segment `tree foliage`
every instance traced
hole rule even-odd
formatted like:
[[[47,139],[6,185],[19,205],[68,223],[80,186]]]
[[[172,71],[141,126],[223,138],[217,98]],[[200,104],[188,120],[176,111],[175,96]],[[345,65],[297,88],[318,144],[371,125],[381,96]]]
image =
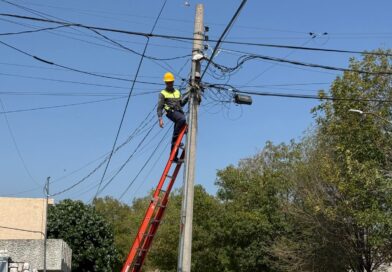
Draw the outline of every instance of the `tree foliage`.
[[[292,229],[275,247],[275,251],[281,260],[285,260],[284,271],[375,271],[391,261],[392,227],[391,165],[392,127],[384,119],[391,120],[391,104],[374,100],[391,100],[391,76],[378,74],[361,74],[353,72],[346,72],[336,79],[331,88],[331,94],[337,100],[324,102],[314,110],[317,116],[317,129],[307,142],[308,145],[303,147],[305,155],[301,164],[293,167],[300,167],[301,171],[295,171],[297,181],[293,188],[293,198],[287,202],[288,212],[290,216]],[[362,61],[351,59],[350,68],[372,72],[391,71],[391,59],[385,56],[366,55]],[[350,109],[358,109],[373,114],[362,116],[349,112]]]
[[[100,271],[104,272],[112,270],[115,261],[117,257],[117,252],[114,243],[113,234],[110,225],[105,222],[104,218],[97,213],[91,206],[84,204],[80,201],[73,201],[68,199],[62,201],[55,205],[50,207],[48,213],[48,237],[62,239],[72,248],[72,271],[78,271],[82,272],[93,271]]]
[[[215,196],[209,194],[200,186],[196,186],[195,191],[192,255],[192,271],[260,271],[273,272],[298,271],[319,272],[342,271],[365,272],[380,271],[384,265],[392,262],[392,125],[384,120],[392,120],[392,103],[384,101],[392,101],[392,84],[391,75],[376,73],[391,71],[391,57],[381,54],[364,56],[360,60],[350,59],[350,70],[362,70],[370,73],[345,72],[332,83],[329,93],[335,100],[322,101],[313,111],[316,122],[314,129],[297,142],[275,145],[269,141],[258,154],[218,171],[216,183],[218,190]],[[177,264],[181,199],[180,191],[172,193],[163,223],[159,230],[147,259],[145,271],[176,271]],[[135,200],[129,207],[111,199],[98,200],[96,207],[114,227],[117,247],[124,258],[131,244],[128,234],[133,238],[150,200],[149,196]],[[372,114],[359,115],[348,110],[358,109]],[[378,53],[392,53],[379,50]]]

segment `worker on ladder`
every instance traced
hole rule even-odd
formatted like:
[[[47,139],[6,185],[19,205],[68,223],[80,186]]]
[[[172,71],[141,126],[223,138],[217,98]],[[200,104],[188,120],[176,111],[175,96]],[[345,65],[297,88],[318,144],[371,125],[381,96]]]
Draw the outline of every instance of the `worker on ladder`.
[[[174,83],[175,79],[173,74],[169,72],[164,74],[163,79],[165,83],[166,87],[160,92],[158,101],[157,112],[160,127],[163,128],[164,124],[162,117],[163,115],[163,109],[166,113],[166,115],[174,124],[174,128],[171,145],[171,150],[173,150],[176,141],[182,128],[186,123],[185,115],[182,108],[188,101],[188,95],[182,97],[181,92],[177,89],[174,88]],[[178,160],[177,156],[178,154],[178,149],[175,155],[174,160],[176,163]]]

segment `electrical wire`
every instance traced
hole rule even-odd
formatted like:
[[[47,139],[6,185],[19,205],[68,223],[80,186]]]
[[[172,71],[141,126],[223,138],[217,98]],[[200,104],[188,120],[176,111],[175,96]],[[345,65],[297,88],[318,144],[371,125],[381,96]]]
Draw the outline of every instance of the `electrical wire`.
[[[145,144],[145,146],[141,147],[137,152],[136,150],[135,155],[141,153],[143,153],[147,145],[151,144],[151,143],[155,138],[157,136],[161,133],[159,132],[154,136],[152,137],[150,141]],[[97,183],[92,186],[91,185],[88,189],[81,192],[76,195],[78,196],[83,195],[90,192],[95,188],[98,187],[98,183]],[[105,181],[109,180],[111,177],[108,176],[113,175],[120,169],[118,167],[118,169],[111,171],[112,172],[108,174],[104,180]]]
[[[73,40],[78,41],[92,45],[118,51],[124,51],[124,50],[117,47],[110,46],[108,45],[95,42],[88,40],[83,39],[74,37],[72,36],[78,36],[96,38],[96,36],[85,33],[80,34],[82,33],[68,32],[70,31],[56,29],[56,31],[54,32],[50,30],[47,30],[47,33],[57,36],[62,37]],[[189,47],[178,46],[154,43],[150,43],[150,46],[160,47],[160,48],[164,47],[169,48],[184,49],[191,50],[191,43],[189,42],[184,42],[190,45],[189,46]],[[9,20],[2,18],[0,18],[1,21],[3,21],[14,24],[26,27],[32,29],[36,30],[41,29],[33,25],[29,24],[23,24],[15,21]],[[120,42],[134,44],[143,44],[144,46],[144,43],[134,41],[122,40],[118,40],[118,39],[115,41]],[[74,29],[75,28],[70,27],[70,28]],[[36,31],[34,32],[38,32],[40,31]]]
[[[126,98],[127,93],[121,92],[105,92],[83,91],[71,91],[67,92],[45,91],[16,91],[0,90],[0,95],[13,96],[54,96],[61,97],[59,96],[66,97],[120,97],[125,96]],[[160,91],[147,91],[145,92],[140,92],[136,94],[131,95],[133,96],[142,96],[154,94],[156,94]]]
[[[240,93],[245,94],[262,96],[279,97],[289,98],[306,99],[320,100],[341,101],[346,101],[367,102],[371,102],[388,103],[392,103],[392,100],[375,99],[353,98],[338,98],[322,94],[318,95],[296,94],[279,93],[265,92],[244,91],[242,90],[233,90],[234,93]]]
[[[143,132],[143,129],[151,123],[153,119],[152,113],[153,113],[156,107],[155,105],[153,108],[137,127],[124,142],[119,145],[116,149],[106,153],[105,155],[99,157],[98,159],[104,156],[105,156],[105,159],[96,166],[95,168],[82,178],[73,184],[62,190],[56,193],[52,194],[51,195],[51,196],[55,196],[60,195],[71,190],[82,183],[89,178],[101,168],[108,161],[110,157],[109,156],[114,154],[129,143],[137,136],[142,132]],[[85,166],[74,171],[68,175],[57,179],[51,183],[56,182],[72,174],[85,168]],[[86,166],[90,165],[90,163],[89,162]],[[150,129],[154,127],[152,125]],[[132,152],[136,154],[136,151]],[[140,144],[140,142],[138,146],[142,145]],[[97,159],[93,160],[96,161]],[[141,141],[144,142],[144,140]]]
[[[16,32],[0,33],[0,36],[9,36],[13,35],[28,34],[39,32],[50,30],[54,30],[67,27],[71,26],[69,25],[59,25],[61,26],[52,27],[42,28],[34,30],[22,31]]]
[[[31,54],[16,47],[2,41],[0,41],[0,44],[2,44],[7,47],[12,49],[20,53],[30,57],[40,62],[58,67],[71,71],[91,76],[108,79],[122,81],[129,82],[133,82],[134,84],[135,79],[133,80],[128,79],[124,78],[105,75],[87,71],[82,70],[68,66],[62,65]],[[146,83],[142,81],[141,81],[141,83]]]
[[[240,42],[234,41],[226,40],[220,42],[226,44],[243,45],[261,47],[263,47],[289,49],[310,51],[314,51],[336,53],[358,54],[367,55],[392,56],[392,53],[370,52],[364,51],[346,50],[338,49],[320,48],[310,47],[296,46],[276,44],[258,43],[244,42]],[[118,29],[84,25],[82,24],[75,24],[75,26],[88,29],[92,29],[110,32],[125,34],[130,35],[147,37],[152,38],[174,39],[188,41],[192,41],[197,40],[204,41],[204,39],[194,39],[193,37],[189,37],[170,35],[157,34],[124,30]],[[1,13],[0,16],[9,17],[27,20],[37,21],[57,24],[64,25],[68,24],[67,22],[37,18],[37,17],[22,16],[17,14]],[[210,39],[209,42],[218,42],[218,40]]]
[[[40,80],[48,81],[65,83],[83,85],[101,87],[111,88],[118,89],[124,89],[129,90],[129,87],[125,87],[113,85],[105,84],[99,84],[87,82],[79,81],[75,81],[58,79],[42,77],[30,76],[16,74],[4,73],[0,73],[0,75],[12,77],[23,78],[29,79]],[[136,81],[136,83],[151,85],[157,85],[161,86],[161,84],[159,83],[154,82]],[[131,80],[129,80],[129,82],[134,82]]]
[[[24,34],[29,34],[43,31],[52,30],[63,27],[78,27],[81,25],[70,22],[66,22],[68,23],[58,27],[52,28],[43,28],[30,31],[23,31],[15,33],[0,33],[0,36],[4,36]],[[142,54],[119,43],[99,32],[98,30],[86,27],[85,29],[93,32],[105,40],[125,50],[133,53],[139,56],[142,56]],[[56,18],[54,19],[64,20],[54,16],[29,8],[4,0],[1,1],[17,7],[39,16],[42,18],[49,19],[46,17]],[[188,55],[176,57],[168,58],[161,58],[145,55],[144,58],[163,61],[179,59],[191,56],[188,53]]]
[[[169,146],[171,143],[171,141],[169,140],[166,145],[165,145],[160,153],[157,157],[147,174],[144,176],[143,180],[147,180],[147,178],[151,175],[152,171],[153,171],[160,160],[163,156],[163,154]],[[141,183],[137,188],[134,193],[135,195],[145,183]]]
[[[148,37],[143,51],[143,54],[140,59],[136,72],[128,97],[122,116],[118,130],[113,144],[112,151],[110,154],[109,159],[107,163],[103,174],[96,193],[93,199],[97,197],[99,193],[103,191],[104,188],[102,190],[100,189],[104,178],[111,160],[113,153],[114,150],[119,136],[128,106],[134,87],[135,83],[144,59],[150,39]],[[157,17],[152,28],[151,33],[154,31],[160,17],[167,2],[167,0],[165,0]],[[109,182],[104,186],[106,188],[109,183]]]
[[[221,35],[216,44],[211,56],[210,57],[203,72],[200,77],[200,81],[203,78],[217,51],[223,39],[226,35],[234,22],[238,16],[240,12],[244,6],[246,4],[247,0],[243,0],[238,8]]]
[[[264,74],[274,68],[277,64],[275,63],[276,64],[271,64],[270,66],[266,68],[262,71],[257,74],[257,75],[253,77],[248,81],[245,83],[248,84],[255,81],[255,80],[259,78]],[[316,37],[314,36],[313,36],[308,39],[308,40],[301,44],[301,46],[305,46],[307,44]],[[283,56],[284,60],[285,59],[291,55],[296,51],[294,50],[291,51]]]
[[[4,116],[5,122],[6,120],[7,127],[13,143],[16,151],[21,162],[26,172],[29,177],[34,183],[40,187],[41,187],[41,184],[38,183],[32,175],[28,167],[27,166],[26,162],[20,150],[18,145],[14,134],[9,121],[8,118],[7,114],[5,113]],[[6,112],[6,108],[1,98],[0,100],[0,104],[4,112]]]
[[[8,194],[1,195],[1,197],[11,197],[25,194],[26,193],[33,192],[39,190],[43,189],[42,188],[40,185],[39,187],[35,187],[31,189],[26,190],[17,192],[16,193]]]
[[[146,134],[139,143],[135,149],[127,159],[120,167],[115,173],[109,180],[108,183],[107,181],[101,189],[100,186],[99,186],[97,191],[93,198],[94,199],[107,188],[107,187],[124,168],[129,162],[142,145],[143,143],[147,138],[151,132],[155,127],[155,124],[153,124]],[[102,184],[102,182],[99,183]]]
[[[112,101],[126,98],[126,96],[122,96],[120,97],[110,98],[98,100],[88,101],[76,103],[66,104],[50,106],[41,107],[33,108],[22,109],[14,110],[9,110],[5,111],[3,108],[3,111],[0,111],[0,114],[4,114],[6,117],[6,114],[15,113],[28,112],[35,111],[52,109],[63,108],[78,106],[97,103],[104,102]]]
[[[167,129],[165,133],[154,149],[141,168],[129,184],[120,196],[119,199],[120,201],[129,190],[134,183],[136,179],[137,179],[144,169],[148,164],[151,160],[153,156],[154,156],[158,149],[161,145],[164,140],[165,140],[167,135],[170,130],[171,129]]]
[[[239,58],[235,67],[227,67],[216,63],[212,61],[211,62],[216,68],[220,70],[224,73],[231,73],[239,68],[246,62],[252,60],[258,59],[267,60],[275,62],[288,63],[294,65],[310,67],[315,68],[319,68],[329,70],[347,72],[353,72],[361,74],[378,75],[392,75],[392,72],[386,71],[374,72],[362,70],[355,69],[351,69],[338,67],[325,65],[310,63],[303,62],[268,56],[262,55],[257,55],[251,54],[253,55],[245,55]]]
[[[32,69],[45,70],[59,71],[64,72],[68,72],[68,70],[65,70],[61,68],[48,67],[44,66],[30,65],[18,63],[4,62],[0,62],[0,65],[9,66],[20,67]],[[99,72],[93,71],[93,72],[102,74],[107,75],[114,75],[123,77],[130,76],[128,75],[110,72]],[[140,76],[138,77],[144,78],[148,78],[161,79],[161,76],[149,76],[143,75],[145,76]]]

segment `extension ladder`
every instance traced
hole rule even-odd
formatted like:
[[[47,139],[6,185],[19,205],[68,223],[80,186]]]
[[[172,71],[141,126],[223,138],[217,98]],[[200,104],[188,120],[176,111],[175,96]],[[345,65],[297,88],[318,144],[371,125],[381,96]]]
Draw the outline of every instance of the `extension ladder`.
[[[145,260],[147,254],[152,244],[153,239],[162,220],[168,201],[169,195],[185,157],[185,150],[183,149],[181,153],[180,158],[177,162],[173,161],[176,153],[180,146],[183,137],[187,129],[187,125],[185,125],[180,132],[165,168],[148,207],[130,251],[121,271],[122,272],[126,272],[130,271],[135,272],[139,272]],[[169,172],[173,163],[176,165],[174,171],[169,176]],[[169,181],[165,190],[161,190],[167,180]]]

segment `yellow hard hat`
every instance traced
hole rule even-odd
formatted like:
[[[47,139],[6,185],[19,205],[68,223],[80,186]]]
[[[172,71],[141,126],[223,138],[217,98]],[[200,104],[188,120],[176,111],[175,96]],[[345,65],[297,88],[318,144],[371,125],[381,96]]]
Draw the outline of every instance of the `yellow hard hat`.
[[[163,78],[164,82],[173,82],[175,79],[173,74],[169,72],[165,73]]]

